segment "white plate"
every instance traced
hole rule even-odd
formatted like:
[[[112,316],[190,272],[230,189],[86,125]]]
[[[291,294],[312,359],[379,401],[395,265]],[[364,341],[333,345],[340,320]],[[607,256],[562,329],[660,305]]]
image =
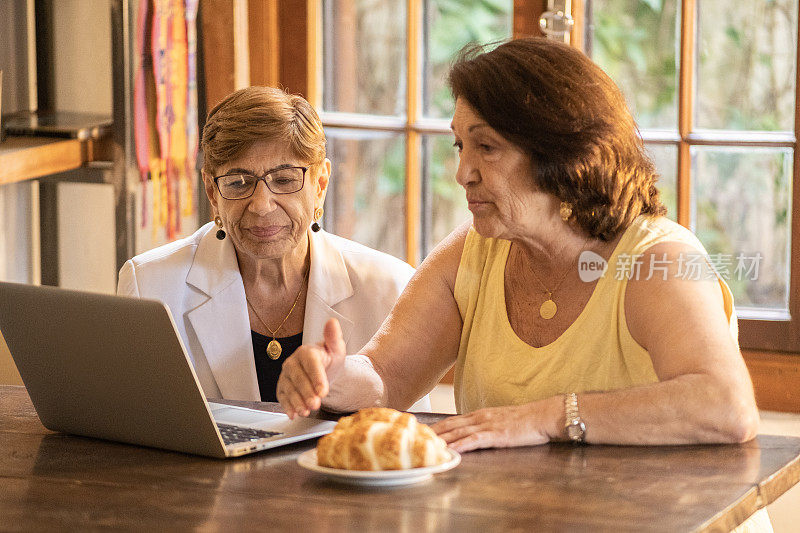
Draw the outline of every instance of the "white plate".
[[[432,475],[452,469],[460,463],[461,457],[459,453],[451,449],[447,450],[451,457],[447,462],[433,466],[399,470],[370,471],[348,470],[320,466],[317,459],[316,448],[303,453],[298,457],[297,461],[300,466],[309,470],[322,474],[335,481],[354,485],[379,487],[407,485],[422,482],[432,477]]]

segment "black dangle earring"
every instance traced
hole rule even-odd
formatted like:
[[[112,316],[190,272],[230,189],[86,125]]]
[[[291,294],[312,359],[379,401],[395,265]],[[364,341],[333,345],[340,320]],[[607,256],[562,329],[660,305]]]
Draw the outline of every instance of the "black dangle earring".
[[[317,208],[314,212],[314,221],[311,226],[312,231],[316,232],[320,231],[321,228],[318,222],[318,220],[322,217],[323,213],[323,209],[321,208]]]
[[[224,240],[226,237],[226,233],[223,228],[222,224],[222,220],[220,216],[218,215],[214,217],[214,222],[218,228],[218,229],[216,233],[216,238],[220,240]]]

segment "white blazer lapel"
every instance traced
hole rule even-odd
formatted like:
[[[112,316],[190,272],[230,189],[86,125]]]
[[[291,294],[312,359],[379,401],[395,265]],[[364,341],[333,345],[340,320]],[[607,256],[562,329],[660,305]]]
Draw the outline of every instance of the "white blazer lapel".
[[[329,242],[327,232],[309,232],[310,254],[310,264],[309,283],[304,320],[303,344],[314,344],[322,341],[324,325],[330,317],[338,319],[341,326],[345,344],[349,341],[354,324],[352,320],[334,309],[335,305],[353,295],[353,289],[343,256],[333,243]]]
[[[213,231],[209,231],[201,240],[193,263],[187,275],[187,282],[206,294],[208,298],[205,302],[185,313],[194,330],[221,394],[226,399],[260,400],[244,289],[233,246],[228,240],[220,241],[215,238]]]

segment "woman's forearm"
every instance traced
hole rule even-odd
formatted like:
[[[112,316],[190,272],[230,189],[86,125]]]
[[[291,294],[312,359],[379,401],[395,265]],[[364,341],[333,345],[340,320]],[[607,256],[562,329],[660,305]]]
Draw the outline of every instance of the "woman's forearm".
[[[744,442],[754,437],[758,430],[759,416],[752,398],[752,392],[738,389],[714,377],[703,374],[688,374],[655,384],[610,392],[579,394],[579,413],[586,426],[586,441],[592,443],[640,445]],[[558,433],[552,437],[564,436],[564,414],[562,409],[560,424],[553,425],[551,430]]]

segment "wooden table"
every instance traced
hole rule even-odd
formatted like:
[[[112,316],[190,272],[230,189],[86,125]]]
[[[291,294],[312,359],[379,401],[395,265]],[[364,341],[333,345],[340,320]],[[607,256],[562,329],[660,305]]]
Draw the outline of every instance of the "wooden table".
[[[53,433],[42,427],[23,387],[0,386],[0,529],[48,531],[58,529],[115,528],[153,530],[276,530],[337,532],[342,531],[481,531],[614,530],[658,531],[729,530],[756,510],[770,503],[800,479],[800,438],[764,436],[744,445],[656,447],[575,446],[564,444],[465,453],[460,466],[420,485],[391,489],[362,489],[339,485],[298,467],[296,456],[313,446],[312,441],[238,459],[224,461]],[[275,410],[275,404],[230,402]],[[421,418],[430,421],[442,415],[427,415]]]

